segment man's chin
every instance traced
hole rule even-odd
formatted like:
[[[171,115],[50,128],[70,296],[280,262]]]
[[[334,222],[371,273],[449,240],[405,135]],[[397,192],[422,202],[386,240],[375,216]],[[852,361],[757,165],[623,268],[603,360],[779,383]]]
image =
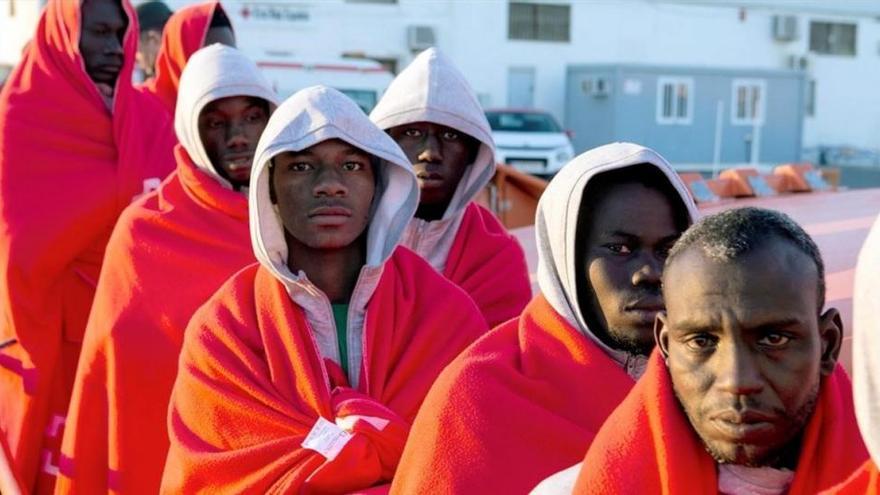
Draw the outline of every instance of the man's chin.
[[[653,324],[649,325],[641,322],[636,322],[625,327],[615,327],[609,329],[609,336],[612,341],[612,347],[629,353],[647,356],[651,354],[655,346],[653,330]]]

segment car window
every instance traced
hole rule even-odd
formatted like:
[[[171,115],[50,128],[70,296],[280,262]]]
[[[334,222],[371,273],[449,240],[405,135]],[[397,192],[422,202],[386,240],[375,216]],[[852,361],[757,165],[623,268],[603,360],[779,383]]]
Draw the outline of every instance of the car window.
[[[543,113],[529,112],[487,112],[487,118],[492,129],[496,131],[523,132],[535,132],[558,133],[562,132],[561,128],[556,122],[551,115]]]
[[[338,90],[356,102],[363,111],[368,114],[375,106],[377,102],[377,96],[376,91],[369,90],[347,89],[342,88]]]

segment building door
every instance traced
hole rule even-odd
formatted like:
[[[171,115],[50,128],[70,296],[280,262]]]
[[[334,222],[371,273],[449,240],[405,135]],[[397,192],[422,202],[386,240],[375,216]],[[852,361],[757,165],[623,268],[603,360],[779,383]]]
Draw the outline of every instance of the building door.
[[[535,69],[531,67],[513,67],[508,69],[508,106],[516,108],[532,108],[534,105],[534,89]]]

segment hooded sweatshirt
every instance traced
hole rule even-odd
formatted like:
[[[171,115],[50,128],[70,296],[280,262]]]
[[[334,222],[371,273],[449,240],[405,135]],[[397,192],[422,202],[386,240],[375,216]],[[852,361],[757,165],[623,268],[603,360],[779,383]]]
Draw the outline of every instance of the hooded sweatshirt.
[[[150,80],[141,87],[142,91],[154,95],[170,113],[174,113],[182,71],[192,54],[204,46],[205,39],[212,19],[217,10],[224,10],[219,0],[212,0],[181,8],[169,18],[162,31],[162,39],[156,60],[156,77]]]
[[[486,329],[482,316],[467,295],[440,275],[421,258],[397,244],[418,203],[418,187],[406,157],[392,139],[370,122],[355,103],[335,90],[319,86],[297,92],[277,109],[259,143],[250,189],[250,216],[253,247],[259,263],[236,274],[194,315],[187,329],[168,416],[171,442],[162,484],[162,492],[293,493],[303,492],[340,493],[369,488],[392,480],[412,420],[431,384],[444,366]],[[379,158],[376,189],[366,234],[366,258],[350,300],[347,329],[349,356],[347,376],[340,365],[333,315],[328,297],[302,273],[289,270],[283,224],[269,193],[269,169],[272,158],[285,151],[299,151],[330,139],[340,139]]]
[[[207,160],[197,127],[197,117],[204,105],[221,98],[240,95],[262,98],[275,107],[278,98],[255,64],[236,49],[214,44],[195,53],[183,74],[176,121],[179,143],[176,148],[177,168],[158,190],[128,207],[121,216],[110,239],[83,344],[63,442],[61,472],[56,493],[155,493],[159,490],[168,444],[166,429],[167,406],[176,373],[183,332],[192,314],[232,275],[255,260],[249,239],[247,195],[230,189]]]
[[[601,425],[634,384],[634,380],[645,359],[609,348],[590,331],[577,303],[577,280],[584,275],[575,256],[575,237],[583,192],[590,180],[601,173],[643,163],[653,165],[663,172],[679,195],[693,222],[698,214],[682,181],[665,160],[654,151],[634,144],[615,143],[592,150],[575,158],[556,175],[541,198],[536,215],[536,232],[538,244],[538,282],[542,293],[533,299],[519,318],[499,326],[456,359],[437,380],[417,418],[392,489],[393,493],[526,493],[550,475],[579,462]]]
[[[871,458],[847,481],[827,493],[841,495],[874,495],[880,493],[880,471],[877,466],[880,462],[880,360],[880,321],[877,316],[880,312],[880,288],[877,283],[880,278],[880,216],[878,216],[860,252],[855,277],[855,285],[853,297],[853,380],[855,411],[861,434]]]
[[[120,2],[128,23],[123,40],[123,63],[109,105],[87,73],[79,47],[81,20],[80,1],[50,0],[42,13],[33,39],[0,93],[0,316],[0,429],[24,492],[51,491],[58,464],[58,452],[79,351],[107,240],[120,213],[137,196],[157,187],[173,166],[170,120],[153,99],[147,99],[135,92],[130,82],[138,34],[136,15],[128,0]]]
[[[475,94],[463,76],[447,57],[434,47],[422,53],[394,80],[370,115],[371,120],[386,131],[393,127],[420,122],[430,122],[452,128],[476,139],[480,144],[474,162],[468,165],[442,218],[434,221],[413,218],[401,243],[426,259],[434,268],[469,293],[492,327],[518,315],[532,296],[524,252],[515,237],[509,234],[493,214],[473,201],[495,174],[494,144],[488,122]]]

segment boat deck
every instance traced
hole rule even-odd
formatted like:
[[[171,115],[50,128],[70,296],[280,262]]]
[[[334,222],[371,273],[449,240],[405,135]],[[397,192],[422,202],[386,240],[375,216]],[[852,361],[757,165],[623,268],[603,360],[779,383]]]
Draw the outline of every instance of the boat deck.
[[[841,357],[841,361],[847,369],[851,369],[852,349],[852,304],[854,273],[859,251],[872,225],[880,212],[880,188],[835,192],[799,194],[760,198],[739,199],[719,204],[701,205],[700,209],[703,214],[710,214],[736,207],[755,206],[773,209],[786,213],[803,226],[813,238],[821,250],[826,268],[827,306],[839,308],[843,320],[845,336]],[[534,294],[538,291],[536,278],[537,254],[533,226],[512,229],[513,234],[519,239],[526,253]]]

